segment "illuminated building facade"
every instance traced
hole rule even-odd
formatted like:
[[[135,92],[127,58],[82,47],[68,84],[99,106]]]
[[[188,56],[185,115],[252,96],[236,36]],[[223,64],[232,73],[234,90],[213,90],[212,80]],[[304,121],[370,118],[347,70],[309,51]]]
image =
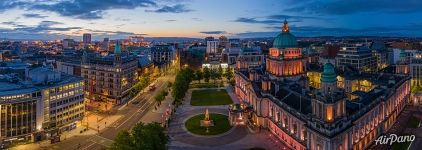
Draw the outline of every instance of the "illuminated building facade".
[[[96,54],[89,54],[85,51],[83,55],[81,69],[81,75],[85,80],[85,85],[86,97],[92,100],[103,101],[107,101],[111,102],[115,104],[120,104],[127,101],[128,99],[129,90],[138,80],[136,71],[138,66],[138,62],[135,56],[128,53],[122,53],[119,42],[116,42],[114,53],[115,54],[103,56]]]
[[[175,50],[173,46],[169,45],[155,45],[151,47],[151,60],[155,65],[160,66],[166,64],[170,64],[171,62],[175,57]]]
[[[377,67],[376,71],[381,70],[387,67],[388,65],[388,59],[387,54],[388,56],[388,51],[386,47],[384,42],[378,41],[374,41],[376,42],[373,42],[370,48],[371,48],[374,59],[376,60]]]
[[[411,81],[412,103],[416,105],[418,105],[422,104],[422,63],[421,54],[417,54],[415,58],[411,58],[409,66],[410,70]]]
[[[299,48],[297,42],[296,37],[292,35],[289,31],[288,22],[285,20],[282,31],[275,39],[273,43],[273,48],[269,48],[269,56],[266,60],[266,69],[272,79],[292,79],[296,80],[303,76],[306,71],[306,64],[307,60],[302,54],[302,48]]]
[[[349,45],[351,46],[347,46],[341,47],[335,59],[336,61],[336,67],[343,71],[347,66],[352,67],[362,72],[376,72],[377,66],[376,61],[376,57],[373,57],[372,51],[367,47],[365,46],[353,45]]]
[[[0,76],[0,143],[11,141],[38,141],[59,132],[75,128],[77,123],[83,118],[85,109],[83,87],[84,85],[82,77],[62,74],[43,67],[30,70],[28,74],[27,80],[22,79],[12,74],[5,74]]]
[[[242,115],[252,126],[265,128],[291,148],[301,150],[347,150],[351,149],[358,150],[365,149],[379,136],[384,133],[393,125],[398,115],[403,109],[410,97],[410,81],[408,76],[385,73],[379,74],[362,73],[346,69],[342,71],[338,70],[333,64],[327,62],[318,70],[308,70],[303,63],[303,57],[297,52],[300,48],[289,48],[281,50],[272,48],[266,62],[266,67],[247,67],[247,65],[237,65],[235,72],[235,92],[242,104],[253,111]],[[282,43],[293,45],[292,37],[284,35],[289,38],[275,39],[275,45]],[[297,64],[285,68],[277,66],[284,61]],[[282,34],[289,30],[286,22],[285,23]],[[280,60],[280,54],[286,54],[286,49],[294,52],[287,52],[287,56],[282,55]],[[293,58],[284,59],[289,56]]]

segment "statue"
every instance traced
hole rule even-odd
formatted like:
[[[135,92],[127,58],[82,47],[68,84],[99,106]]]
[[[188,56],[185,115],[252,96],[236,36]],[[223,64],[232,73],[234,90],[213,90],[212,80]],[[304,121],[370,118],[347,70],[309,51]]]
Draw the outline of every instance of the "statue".
[[[201,120],[200,122],[200,126],[205,127],[206,127],[206,133],[210,132],[209,131],[209,127],[214,126],[213,120],[210,119],[208,108],[207,110],[206,108],[204,120]]]
[[[205,121],[209,121],[210,119],[208,109],[206,109],[205,114],[205,118],[204,119]]]

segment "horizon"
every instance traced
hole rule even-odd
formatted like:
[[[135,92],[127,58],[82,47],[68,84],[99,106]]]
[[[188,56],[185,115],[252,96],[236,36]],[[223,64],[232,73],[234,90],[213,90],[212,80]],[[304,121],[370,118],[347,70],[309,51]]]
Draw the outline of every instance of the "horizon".
[[[422,15],[422,1],[415,1],[409,0],[397,2],[392,0],[375,0],[367,2],[363,0],[352,1],[330,0],[326,1],[310,0],[299,2],[292,0],[270,0],[266,1],[240,0],[225,1],[221,0],[208,1],[190,0],[172,0],[168,1],[158,0],[110,0],[106,2],[100,2],[93,0],[57,0],[48,2],[41,0],[3,0],[0,4],[0,15],[4,17],[0,25],[0,38],[12,39],[49,40],[69,38],[80,39],[83,33],[91,33],[94,40],[100,40],[106,37],[113,39],[121,39],[136,35],[153,38],[158,37],[201,38],[211,36],[217,37],[222,35],[232,38],[257,38],[274,37],[281,32],[281,24],[286,18],[291,28],[291,33],[298,37],[311,37],[332,36],[336,37],[355,36],[402,37],[418,38],[422,36],[422,22],[415,19]]]

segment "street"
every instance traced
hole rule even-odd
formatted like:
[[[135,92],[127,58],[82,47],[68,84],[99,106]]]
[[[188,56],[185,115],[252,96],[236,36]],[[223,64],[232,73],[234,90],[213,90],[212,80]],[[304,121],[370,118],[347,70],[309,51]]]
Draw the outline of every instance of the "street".
[[[89,122],[89,130],[85,132],[89,134],[79,134],[79,128],[75,129],[77,133],[73,136],[69,137],[61,137],[61,142],[53,144],[46,144],[46,147],[42,144],[31,144],[21,145],[11,148],[14,149],[49,149],[72,150],[78,149],[87,150],[93,150],[104,149],[113,143],[113,139],[118,135],[119,131],[131,129],[135,124],[142,121],[142,117],[148,113],[152,113],[152,110],[156,104],[154,97],[158,92],[166,88],[169,81],[173,82],[174,76],[170,75],[166,75],[157,79],[156,84],[156,90],[149,92],[149,91],[139,94],[129,102],[120,106],[116,106],[115,114],[106,117],[100,120],[96,120],[92,119]],[[139,101],[139,103],[130,103],[133,101]],[[95,122],[97,125],[92,126]],[[47,143],[44,140],[43,143]]]

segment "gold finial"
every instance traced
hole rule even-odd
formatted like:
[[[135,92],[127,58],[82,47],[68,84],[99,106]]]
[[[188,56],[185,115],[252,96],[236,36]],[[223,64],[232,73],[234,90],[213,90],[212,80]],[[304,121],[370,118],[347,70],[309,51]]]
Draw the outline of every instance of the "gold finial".
[[[285,32],[289,32],[289,29],[287,20],[285,18],[284,24],[282,28],[282,31]]]

